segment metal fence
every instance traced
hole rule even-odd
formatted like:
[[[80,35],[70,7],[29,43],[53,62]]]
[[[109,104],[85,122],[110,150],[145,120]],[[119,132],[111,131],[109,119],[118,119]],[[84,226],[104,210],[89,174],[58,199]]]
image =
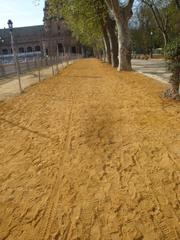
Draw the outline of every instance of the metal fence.
[[[43,80],[56,74],[63,68],[74,61],[74,60],[82,58],[82,55],[78,54],[74,54],[63,54],[56,56],[48,57],[36,56],[32,58],[19,59],[19,56],[15,63],[0,64],[0,101],[7,98],[20,93],[24,91],[24,89]]]
[[[41,69],[44,68],[52,66],[52,73],[54,74],[55,71],[54,70],[55,66],[58,69],[59,64],[68,63],[68,62],[78,58],[81,58],[81,55],[77,54],[68,54],[62,55],[64,54],[56,56],[49,57],[45,57],[37,56],[39,55],[30,58],[26,58],[18,57],[18,65],[17,67],[15,63],[9,62],[11,63],[1,64],[0,65],[0,80],[4,79],[4,78],[12,76],[17,74],[17,71],[20,75],[29,72],[33,70],[39,70],[41,73]]]

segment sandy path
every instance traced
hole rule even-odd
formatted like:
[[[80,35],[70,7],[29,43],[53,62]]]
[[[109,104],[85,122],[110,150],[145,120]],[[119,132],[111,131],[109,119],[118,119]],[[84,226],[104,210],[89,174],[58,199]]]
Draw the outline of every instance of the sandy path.
[[[26,93],[4,103],[0,103],[0,240],[87,240],[176,240],[180,239],[180,227],[178,222],[180,218],[180,171],[180,103],[162,99],[158,96],[165,86],[136,73],[119,73],[114,69],[93,59],[79,61],[66,69],[54,79],[50,79],[36,86],[31,87]]]

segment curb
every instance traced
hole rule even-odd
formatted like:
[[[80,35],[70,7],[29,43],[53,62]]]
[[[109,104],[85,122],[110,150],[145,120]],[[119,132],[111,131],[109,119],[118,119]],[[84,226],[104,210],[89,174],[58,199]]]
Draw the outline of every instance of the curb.
[[[146,76],[154,79],[162,83],[169,85],[169,82],[168,82],[162,78],[152,74],[145,73],[141,71],[137,70],[134,70],[137,72]]]

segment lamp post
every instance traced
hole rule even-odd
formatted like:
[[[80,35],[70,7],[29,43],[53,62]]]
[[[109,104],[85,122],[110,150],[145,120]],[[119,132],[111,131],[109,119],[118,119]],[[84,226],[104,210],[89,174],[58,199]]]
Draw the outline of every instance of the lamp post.
[[[13,29],[13,24],[12,20],[8,20],[8,21],[7,23],[10,31],[11,41],[11,46],[13,55],[14,61],[16,68],[17,75],[19,83],[19,88],[21,93],[23,92],[21,83],[20,74],[19,66],[16,52],[14,44]]]
[[[151,46],[150,55],[152,59],[153,57],[153,32],[151,30],[150,34]]]

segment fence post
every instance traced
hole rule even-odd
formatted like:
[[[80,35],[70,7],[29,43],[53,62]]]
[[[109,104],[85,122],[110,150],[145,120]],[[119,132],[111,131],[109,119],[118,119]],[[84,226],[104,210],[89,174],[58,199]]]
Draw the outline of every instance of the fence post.
[[[38,75],[39,83],[41,81],[40,68],[40,62],[39,57],[37,58],[38,64]]]
[[[20,66],[19,61],[17,56],[15,54],[14,60],[15,58],[15,64],[14,62],[15,66],[15,67],[17,74],[19,85],[20,93],[24,92],[23,91],[21,81],[20,75],[21,71],[20,70]]]

